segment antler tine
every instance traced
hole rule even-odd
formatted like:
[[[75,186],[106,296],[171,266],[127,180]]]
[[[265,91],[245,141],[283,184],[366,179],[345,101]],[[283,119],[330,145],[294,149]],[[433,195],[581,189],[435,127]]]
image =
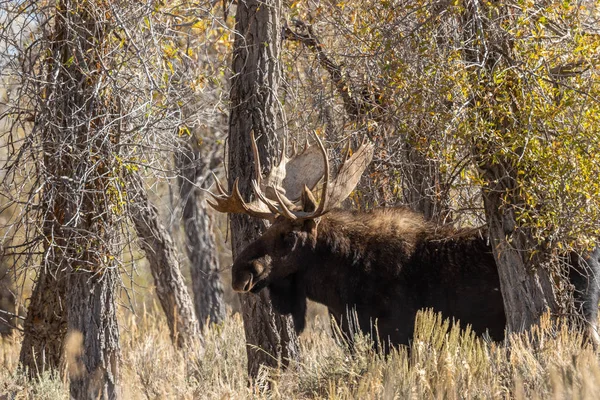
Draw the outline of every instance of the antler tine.
[[[221,196],[227,196],[227,194],[220,182],[220,181],[216,175],[212,170],[211,172],[217,188],[217,190]]]
[[[279,204],[280,205],[282,209],[280,213],[285,217],[292,220],[296,220],[297,216],[291,211],[289,209],[283,200],[281,196],[278,191],[275,191],[275,196],[277,197]]]
[[[296,149],[291,159],[287,155],[287,138],[284,142],[284,147],[279,165],[271,167],[271,171],[263,180],[256,138],[251,131],[251,145],[255,160],[256,178],[250,181],[257,198],[246,204],[239,191],[239,178],[234,181],[231,195],[227,193],[216,176],[214,176],[218,194],[210,193],[214,201],[207,201],[210,206],[221,212],[244,213],[258,218],[271,219],[277,215],[293,220],[315,219],[323,215],[346,198],[355,187],[373,156],[373,146],[366,138],[356,151],[350,157],[351,145],[349,141],[343,163],[337,172],[335,179],[331,180],[330,164],[324,144],[319,136],[313,131],[317,146],[311,146],[306,137],[306,143],[301,154],[297,154]],[[299,210],[297,201],[301,201],[305,192],[315,188],[320,180],[323,180],[320,199],[315,211]],[[301,183],[304,189],[300,194],[298,187]]]
[[[302,151],[302,153],[306,152],[308,149],[310,145],[309,144],[308,136],[309,135],[305,136],[305,140],[304,147]],[[315,134],[316,136],[316,133]]]
[[[255,172],[256,176],[256,182],[257,180],[259,186],[261,185],[262,181],[262,172],[259,154],[254,134],[254,130],[252,130],[250,136],[251,134],[251,143],[254,159]]]
[[[281,213],[275,206],[272,201],[267,198],[263,193],[261,189],[256,180],[252,180],[251,184],[255,193],[259,200],[266,204],[270,211],[275,214],[281,214]]]
[[[323,214],[328,211],[327,207],[328,199],[328,189],[330,174],[330,167],[328,158],[326,150],[323,144],[318,135],[314,132],[315,137],[324,159],[325,166],[324,181],[322,189],[322,193],[317,210],[314,212],[315,217],[319,216]]]
[[[362,174],[372,160],[374,149],[373,145],[366,140],[353,153],[351,157],[346,160],[339,169],[333,184],[328,191],[329,207],[335,207],[349,195],[358,183]]]
[[[351,139],[348,139],[344,160],[343,162],[345,163],[350,157],[351,145]],[[363,142],[364,144],[364,140],[363,138]]]
[[[233,193],[228,195],[223,188],[218,180],[216,180],[218,195],[217,195],[209,191],[210,195],[218,202],[216,204],[210,203],[217,211],[226,212],[242,212],[246,210],[245,203],[243,199],[238,186],[239,182],[239,178],[236,178],[233,184]]]
[[[287,135],[284,135],[283,142],[283,147],[281,151],[280,161],[280,165],[285,162],[285,161],[287,157]]]
[[[218,211],[223,212],[243,212],[245,209],[241,205],[239,200],[235,197],[236,193],[239,194],[238,183],[240,178],[236,178],[234,185],[234,192],[232,195],[228,195],[224,190],[221,185],[217,178],[215,181],[219,195],[209,192],[213,199],[217,202],[215,203],[208,201],[209,205],[210,205]]]
[[[240,213],[263,219],[272,219],[277,213],[271,210],[268,204],[264,204],[267,206],[268,210],[261,206],[262,202],[256,201],[247,204],[243,199],[239,190],[239,178],[236,178],[231,196],[223,191],[223,187],[219,188],[220,184],[217,185],[217,190],[223,193],[219,194],[219,195],[209,192],[215,201],[215,202],[207,200],[207,203],[216,210],[220,212],[231,213]]]
[[[345,161],[339,169],[335,179],[330,181],[329,161],[325,157],[325,168],[324,181],[321,192],[321,199],[317,209],[312,213],[298,212],[294,213],[297,219],[313,219],[321,216],[328,212],[331,208],[335,207],[348,196],[355,187],[364,171],[372,159],[373,153],[373,146],[366,139],[357,150],[349,158],[350,146],[349,145]],[[326,153],[322,143],[317,136],[317,141],[321,149],[322,154],[326,157]]]

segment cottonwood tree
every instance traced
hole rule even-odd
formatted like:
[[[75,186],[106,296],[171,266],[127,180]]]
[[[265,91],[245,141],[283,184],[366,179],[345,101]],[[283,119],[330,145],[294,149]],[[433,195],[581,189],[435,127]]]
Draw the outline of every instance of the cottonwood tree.
[[[161,223],[157,208],[150,201],[142,180],[136,172],[132,171],[127,177],[129,184],[129,205],[130,215],[142,248],[148,261],[156,287],[156,293],[165,314],[173,342],[181,348],[200,340],[199,324],[195,314],[192,299],[189,294],[179,264],[178,253],[171,235]]]
[[[203,154],[200,148],[198,136],[190,133],[189,140],[180,147],[175,156],[178,175],[179,194],[182,205],[182,220],[186,239],[186,252],[190,261],[190,268],[194,298],[194,309],[202,330],[207,321],[218,324],[225,319],[225,306],[223,296],[223,289],[219,276],[219,265],[212,223],[210,216],[199,192],[199,187],[206,185],[209,171],[215,168],[221,157],[216,157],[215,153]]]
[[[174,241],[168,231],[160,224],[158,211],[150,202],[142,183],[132,174],[132,189],[137,188],[135,196],[130,205],[132,219],[150,265],[157,289],[157,293],[174,339],[180,347],[197,339],[208,317],[213,322],[221,321],[225,314],[212,229],[206,209],[199,201],[198,186],[206,179],[211,162],[203,162],[205,157],[210,157],[216,152],[201,155],[199,143],[200,120],[204,126],[214,124],[222,112],[217,111],[224,85],[219,78],[210,75],[215,72],[211,70],[224,57],[219,54],[219,44],[229,30],[210,15],[211,6],[184,1],[159,7],[150,20],[154,23],[146,34],[138,39],[141,46],[148,46],[147,42],[154,42],[161,58],[163,78],[166,82],[156,105],[171,112],[173,138],[159,138],[156,145],[166,147],[175,158],[175,167],[168,178],[175,176],[179,189],[186,253],[190,262],[193,294],[193,306],[180,270],[180,264]],[[226,129],[222,122],[221,130]]]
[[[164,110],[172,123],[172,138],[154,138],[154,145],[167,150],[166,159],[174,159],[174,165],[160,165],[165,174],[161,178],[171,179],[177,183],[179,190],[169,192],[180,196],[171,196],[172,213],[166,229],[158,229],[161,224],[157,220],[149,223],[138,220],[135,224],[137,231],[144,237],[151,236],[150,241],[158,245],[162,251],[147,245],[145,251],[155,277],[166,276],[176,277],[175,269],[166,266],[178,264],[175,250],[166,251],[167,247],[172,247],[179,237],[174,221],[180,220],[184,235],[184,245],[190,266],[194,306],[199,324],[202,329],[207,319],[217,323],[225,317],[225,310],[214,237],[210,217],[201,201],[200,189],[208,184],[211,171],[221,159],[221,148],[218,144],[227,128],[225,106],[222,99],[226,97],[226,59],[230,53],[230,29],[227,19],[213,16],[213,2],[197,2],[181,1],[157,6],[145,26],[141,28],[145,33],[136,37],[139,48],[155,48],[157,59],[148,68],[161,70],[162,90],[155,92],[156,106]],[[184,332],[175,325],[188,320],[185,315],[173,315],[172,307],[167,306],[171,301],[183,306],[185,295],[168,300],[165,293],[159,295],[173,333]],[[158,290],[164,292],[172,280],[167,279],[163,282],[156,281]],[[158,217],[158,212],[137,212],[135,205],[129,208],[138,216],[151,214]],[[173,261],[168,263],[155,262],[156,257]],[[152,235],[148,230],[148,225],[154,226]],[[167,239],[168,231],[172,233],[173,239]],[[183,260],[180,265],[184,267],[189,264]],[[192,332],[191,325],[183,330]],[[185,292],[183,288],[176,291],[181,294]]]
[[[28,336],[36,336],[39,327],[54,329],[54,323],[46,327],[43,318],[53,311],[57,312],[54,335],[70,334],[77,338],[82,351],[71,374],[71,396],[75,398],[118,398],[119,352],[115,299],[118,282],[118,215],[115,211],[121,194],[117,161],[120,124],[114,119],[120,103],[105,84],[108,76],[105,56],[112,50],[108,39],[114,26],[106,16],[107,5],[73,1],[59,1],[54,7],[51,24],[47,27],[47,52],[40,54],[44,79],[41,90],[34,102],[32,134],[39,142],[43,151],[38,165],[41,194],[39,204],[43,229],[43,272],[34,289],[34,300],[43,303],[42,314],[31,306],[26,325],[22,362],[33,371],[36,367],[34,349],[29,359]],[[53,349],[53,363],[59,355]],[[52,340],[53,345],[59,346],[60,340]],[[43,295],[49,291],[51,295],[47,300]]]
[[[65,268],[57,268],[61,261],[51,247],[54,242],[42,239],[46,233],[51,235],[53,221],[43,224],[46,209],[39,206],[47,193],[52,190],[50,185],[42,192],[45,167],[35,162],[45,160],[41,141],[42,131],[39,125],[34,125],[34,105],[40,100],[41,88],[34,83],[35,75],[45,81],[49,70],[39,71],[35,69],[41,51],[30,43],[41,34],[40,26],[49,18],[36,8],[30,10],[23,4],[25,11],[14,2],[4,2],[1,7],[0,51],[2,56],[1,79],[3,90],[1,113],[3,166],[1,180],[4,194],[2,204],[2,211],[13,208],[13,217],[3,221],[3,261],[11,257],[14,263],[29,264],[34,262],[34,255],[43,252],[43,268],[39,269],[37,283],[33,290],[30,301],[32,310],[24,322],[25,334],[20,358],[23,365],[28,368],[31,374],[42,373],[47,368],[53,369],[59,365],[67,324],[64,300],[66,292],[66,278]],[[33,229],[27,224],[27,217],[40,222]],[[27,133],[37,127],[36,136],[28,136]],[[20,272],[11,267],[13,276],[18,277]],[[51,51],[48,41],[44,43],[44,50]],[[51,36],[50,30],[44,30],[45,35]],[[22,231],[26,239],[19,238]],[[49,152],[46,157],[53,161]]]
[[[219,274],[219,263],[213,229],[213,222],[200,191],[210,185],[212,171],[222,162],[222,147],[217,144],[222,138],[219,133],[227,130],[227,116],[220,104],[226,95],[227,77],[225,73],[226,57],[231,51],[232,43],[228,40],[231,30],[226,19],[211,18],[204,12],[196,12],[198,5],[185,2],[171,11],[184,18],[184,23],[179,24],[176,36],[164,45],[172,49],[170,58],[177,72],[173,84],[182,98],[187,100],[180,105],[182,123],[179,129],[179,140],[173,152],[177,177],[181,225],[183,229],[186,254],[189,262],[196,315],[202,331],[207,321],[218,324],[225,319],[225,305],[223,297],[223,289]]]
[[[2,117],[9,127],[1,136],[8,156],[2,181],[9,204],[21,208],[7,228],[16,244],[10,250],[21,265],[40,264],[25,323],[21,363],[33,375],[59,367],[64,350],[68,353],[71,393],[74,398],[117,398],[119,358],[115,303],[121,272],[127,272],[122,263],[123,248],[131,239],[124,234],[129,211],[136,211],[140,227],[159,227],[151,203],[137,203],[133,210],[126,205],[144,193],[142,186],[128,187],[128,180],[140,173],[165,170],[165,153],[178,138],[177,132],[182,123],[179,106],[183,101],[169,84],[175,72],[158,40],[168,34],[177,19],[151,4],[142,5],[123,2],[82,2],[65,0],[50,5],[43,2],[10,2],[1,4],[7,20],[2,26],[3,78],[16,81]],[[158,288],[168,288],[169,296],[184,293],[179,273],[168,263],[161,266],[163,273],[155,274]],[[182,310],[189,310],[182,321],[194,321],[191,306],[183,307],[179,299],[166,305],[172,332],[188,333],[178,323]],[[140,230],[142,237],[158,251],[168,254],[169,242],[162,234]]]
[[[557,313],[564,309],[554,283],[557,270],[550,261],[567,248],[584,253],[592,247],[598,232],[598,184],[595,178],[600,171],[595,149],[599,142],[597,114],[600,106],[599,64],[600,32],[597,24],[592,23],[598,12],[592,2],[546,2],[542,4],[506,2],[490,3],[469,0],[461,3],[462,51],[469,85],[467,101],[469,105],[465,126],[470,131],[461,133],[470,138],[474,160],[480,171],[486,217],[491,242],[499,272],[507,317],[507,330],[517,333],[534,325],[545,311]]]
[[[238,179],[240,192],[246,200],[251,193],[251,180],[259,173],[267,171],[254,171],[251,146],[251,131],[256,135],[261,165],[268,166],[275,162],[279,152],[277,134],[283,131],[283,121],[277,96],[280,82],[280,57],[282,4],[280,0],[258,1],[238,2],[235,20],[235,35],[232,65],[232,80],[230,96],[230,109],[228,150],[229,189],[233,189],[234,182]],[[258,296],[250,294],[240,295],[247,346],[249,377],[256,379],[262,366],[277,367],[297,358],[298,354],[297,340],[291,317],[278,315],[274,311],[266,293],[262,292]],[[231,215],[231,232],[233,256],[238,255],[244,247],[257,238],[265,228],[261,221],[253,220],[247,215]]]

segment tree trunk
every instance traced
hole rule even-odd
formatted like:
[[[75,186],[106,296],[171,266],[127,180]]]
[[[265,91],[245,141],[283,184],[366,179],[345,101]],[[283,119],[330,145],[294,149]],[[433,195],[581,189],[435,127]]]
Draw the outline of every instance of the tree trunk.
[[[248,198],[251,192],[250,182],[255,176],[251,147],[250,132],[254,130],[263,167],[268,166],[275,160],[276,148],[276,123],[282,119],[277,116],[278,105],[277,96],[280,77],[279,60],[281,37],[281,0],[271,0],[261,2],[253,0],[239,3],[236,15],[236,35],[234,43],[232,88],[230,97],[231,107],[229,126],[229,187],[231,191],[235,179],[239,178],[239,188],[243,196]],[[245,294],[240,296],[247,344],[248,364],[248,373],[251,378],[257,378],[261,366],[279,367],[298,357],[297,341],[291,317],[276,315],[265,290],[259,295]],[[232,249],[235,258],[247,244],[259,237],[264,228],[264,224],[245,215],[231,215]]]
[[[40,269],[31,297],[27,314],[23,327],[24,333],[20,356],[20,364],[28,373],[29,377],[36,377],[47,371],[57,370],[61,362],[63,343],[67,330],[66,311],[64,302],[67,285],[65,271],[56,271],[56,268],[49,268],[48,264]],[[53,276],[50,271],[58,272],[58,276]]]
[[[16,303],[16,297],[14,293],[14,286],[12,280],[12,275],[10,272],[10,268],[5,261],[6,259],[3,253],[2,245],[0,245],[0,336],[5,335],[10,335],[17,323],[15,316],[17,314]]]
[[[200,149],[193,142],[197,142],[196,135],[192,135],[188,144],[181,148],[176,156],[176,164],[179,171],[178,181],[182,206],[182,216],[186,240],[186,249],[190,264],[194,301],[195,312],[202,331],[206,323],[219,323],[225,318],[225,306],[223,298],[223,288],[219,276],[219,264],[216,255],[216,247],[210,219],[205,206],[200,200],[196,185],[203,172],[210,167],[201,158]]]
[[[540,317],[547,311],[556,312],[558,308],[549,272],[535,262],[541,258],[532,256],[537,248],[536,243],[523,231],[518,229],[515,213],[511,204],[507,205],[505,196],[514,194],[516,181],[503,166],[499,163],[495,165],[486,165],[483,174],[487,183],[484,189],[483,198],[490,239],[499,274],[507,321],[507,332],[520,332],[528,329],[539,321]],[[519,204],[518,199],[512,197],[512,204]]]
[[[130,185],[130,192],[132,199],[130,203],[130,215],[135,227],[142,248],[149,263],[156,287],[157,295],[167,318],[172,340],[179,348],[199,339],[198,323],[193,311],[193,305],[180,270],[177,253],[169,232],[160,224],[157,209],[149,200],[140,177],[133,171],[129,176]]]
[[[119,278],[117,265],[105,267],[103,273],[75,273],[70,276],[69,283],[68,298],[71,299],[68,312],[69,318],[69,339],[66,346],[67,353],[71,355],[75,365],[70,366],[70,394],[72,399],[90,400],[103,399],[115,399],[119,397],[117,382],[119,375],[119,336],[116,313],[115,294]]]
[[[45,351],[48,367],[55,367],[59,361],[65,329],[69,337],[81,337],[81,342],[71,341],[64,350],[78,359],[71,364],[71,397],[77,399],[114,399],[118,397],[117,389],[119,354],[115,304],[115,289],[119,279],[116,246],[118,235],[119,193],[122,188],[117,159],[120,133],[117,118],[118,100],[107,87],[110,64],[105,57],[110,50],[108,37],[113,26],[110,11],[101,8],[106,4],[59,0],[53,7],[53,24],[47,28],[52,31],[41,41],[49,46],[42,51],[46,78],[35,98],[35,118],[32,136],[39,139],[43,152],[38,164],[38,179],[43,183],[40,198],[39,217],[43,225],[44,250],[42,266],[29,308],[21,359],[24,365],[33,368],[37,356]]]

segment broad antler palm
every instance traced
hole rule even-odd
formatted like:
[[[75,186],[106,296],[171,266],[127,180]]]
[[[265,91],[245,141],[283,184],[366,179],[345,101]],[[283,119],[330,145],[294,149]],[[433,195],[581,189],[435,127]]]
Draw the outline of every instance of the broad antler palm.
[[[295,148],[290,158],[287,155],[285,142],[279,164],[273,167],[265,179],[261,174],[261,166],[254,136],[252,133],[252,148],[254,153],[256,177],[251,183],[257,199],[249,203],[244,201],[239,191],[237,178],[231,194],[227,194],[215,176],[216,185],[218,194],[211,193],[215,201],[208,203],[219,212],[242,213],[265,219],[272,219],[279,215],[289,219],[296,220],[313,219],[322,216],[347,198],[354,189],[373,156],[373,145],[364,140],[360,147],[350,157],[350,145],[345,159],[335,178],[331,179],[329,162],[326,151],[319,137],[315,134],[317,145],[309,145],[308,140],[302,152],[298,153]],[[319,204],[314,212],[304,212],[300,204],[303,191],[311,192],[323,178]]]

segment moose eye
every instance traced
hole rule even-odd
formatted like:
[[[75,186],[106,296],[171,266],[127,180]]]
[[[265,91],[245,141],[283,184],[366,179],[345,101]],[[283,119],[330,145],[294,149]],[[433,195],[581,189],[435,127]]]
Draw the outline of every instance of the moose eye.
[[[285,245],[292,245],[294,242],[294,233],[292,232],[289,232],[285,233],[281,233],[280,237],[282,241],[283,241]]]

